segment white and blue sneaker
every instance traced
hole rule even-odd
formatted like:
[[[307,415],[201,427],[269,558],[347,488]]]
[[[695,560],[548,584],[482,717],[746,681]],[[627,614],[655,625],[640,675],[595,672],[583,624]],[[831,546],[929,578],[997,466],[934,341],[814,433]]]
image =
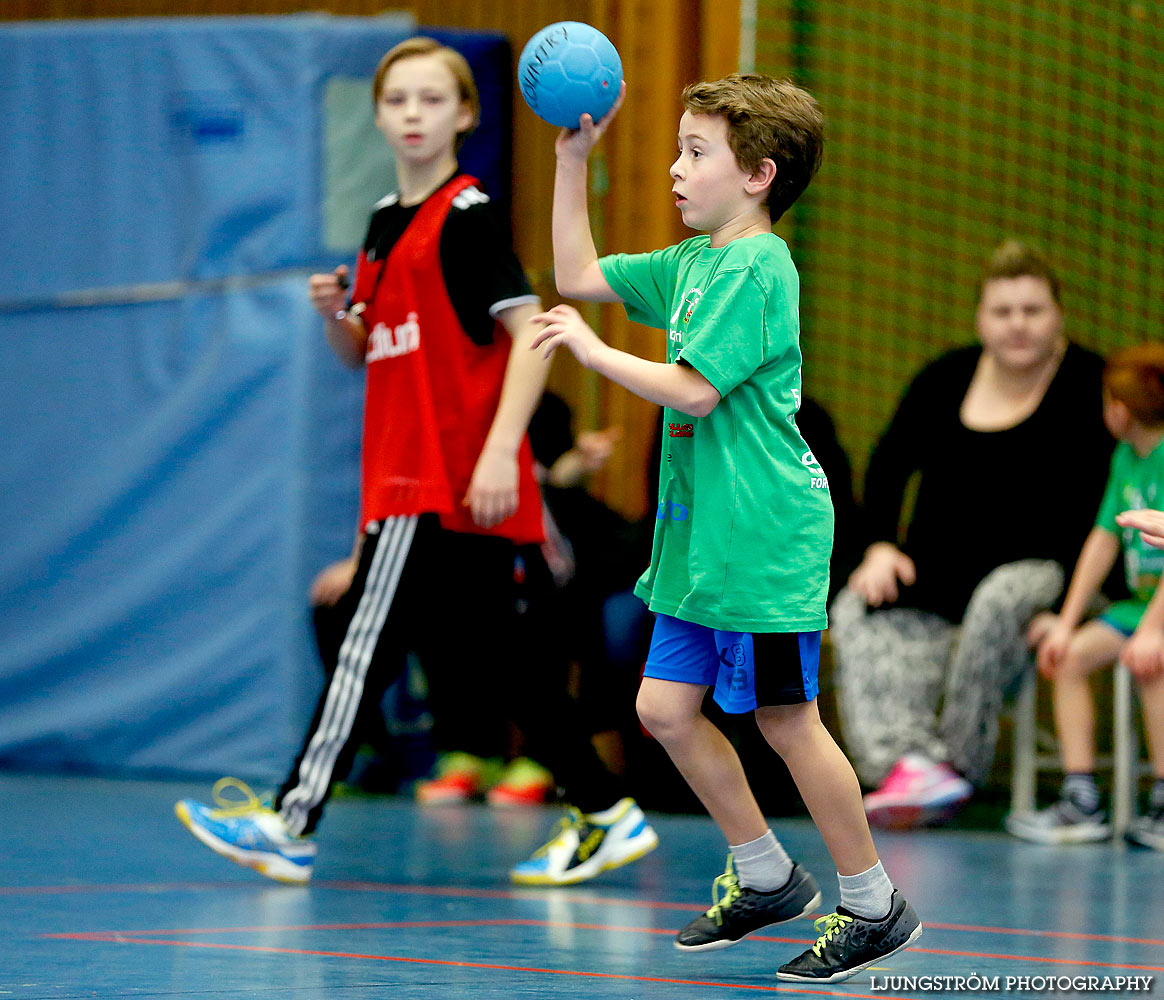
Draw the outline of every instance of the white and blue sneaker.
[[[591,879],[605,871],[623,866],[647,854],[658,845],[658,837],[633,799],[626,797],[602,813],[584,814],[573,808],[559,822],[550,840],[525,861],[519,863],[510,871],[511,881],[521,885],[570,885]]]
[[[1005,828],[1014,836],[1034,843],[1056,845],[1096,842],[1111,839],[1112,830],[1102,809],[1087,812],[1069,798],[1064,797],[1052,806],[1033,812],[1012,812],[1005,817]]]
[[[212,807],[190,799],[181,800],[174,806],[177,817],[195,837],[218,854],[280,882],[302,884],[310,879],[317,849],[314,841],[292,835],[279,815],[255,795],[243,782],[228,777],[219,780],[212,789],[216,805]],[[233,788],[242,793],[243,799],[230,798],[222,794],[226,788]]]

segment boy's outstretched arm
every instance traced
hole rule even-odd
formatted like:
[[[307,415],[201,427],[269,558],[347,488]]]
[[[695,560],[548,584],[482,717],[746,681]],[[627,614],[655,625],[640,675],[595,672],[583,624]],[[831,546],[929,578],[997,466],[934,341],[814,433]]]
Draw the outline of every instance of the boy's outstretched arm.
[[[583,115],[577,129],[562,129],[555,143],[557,158],[552,213],[552,232],[556,287],[563,296],[590,301],[620,301],[601,272],[589,220],[587,194],[588,156],[616,114],[625,96],[624,82],[618,98],[609,112],[595,123],[589,115]]]
[[[689,365],[653,362],[616,349],[602,342],[573,307],[562,304],[532,318],[543,327],[530,345],[548,359],[559,346],[567,346],[582,365],[616,382],[646,400],[672,408],[695,417],[704,417],[719,403],[720,395],[710,382]]]
[[[516,512],[518,504],[518,451],[543,390],[549,368],[549,361],[529,348],[541,327],[532,321],[540,308],[540,304],[529,303],[505,309],[497,317],[513,339],[498,406],[482,451],[476,463],[464,504],[470,508],[474,522],[483,527],[492,527]]]
[[[1088,535],[1074,570],[1062,608],[1056,620],[1038,646],[1038,668],[1046,676],[1053,676],[1066,651],[1071,636],[1082,620],[1088,605],[1111,570],[1119,554],[1119,539],[1104,528],[1094,527]]]

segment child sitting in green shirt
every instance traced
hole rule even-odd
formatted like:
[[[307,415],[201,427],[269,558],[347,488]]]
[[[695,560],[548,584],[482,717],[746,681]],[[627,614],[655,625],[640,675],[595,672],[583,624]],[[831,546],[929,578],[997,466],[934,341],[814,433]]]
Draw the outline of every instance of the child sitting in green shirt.
[[[1038,644],[1039,672],[1053,679],[1054,723],[1064,775],[1058,802],[1034,813],[1014,813],[1007,817],[1006,828],[1020,838],[1046,845],[1108,840],[1113,833],[1102,808],[1096,779],[1095,712],[1089,678],[1094,673],[1122,662],[1137,681],[1155,777],[1145,813],[1136,819],[1125,835],[1132,841],[1164,852],[1164,556],[1151,535],[1137,536],[1136,527],[1151,526],[1150,510],[1128,511],[1159,506],[1164,502],[1164,344],[1148,343],[1116,351],[1104,369],[1104,418],[1110,432],[1119,440],[1112,458],[1108,483],[1094,526],[1081,551],[1059,616],[1046,614],[1033,621],[1027,637]],[[1121,554],[1130,598],[1114,603],[1096,619],[1084,621],[1088,606]]]
[[[854,770],[821,722],[816,704],[820,631],[824,627],[833,518],[827,479],[795,426],[801,395],[797,273],[786,245],[770,228],[803,192],[821,161],[823,120],[815,99],[791,83],[757,75],[734,75],[685,89],[672,188],[683,222],[703,234],[655,253],[598,257],[587,218],[587,157],[622,103],[597,123],[583,115],[578,128],[559,134],[553,212],[554,269],[560,293],[580,300],[624,302],[630,318],[667,331],[667,362],[648,361],[604,345],[573,308],[562,304],[534,318],[545,326],[533,345],[548,353],[565,345],[582,364],[665,408],[666,426],[651,564],[636,589],[658,616],[637,707],[641,719],[667,752],[724,833],[731,851],[716,904],[680,931],[674,944],[684,952],[727,947],[757,929],[810,914],[822,899],[814,878],[789,858],[763,818],[733,746],[700,711],[707,689],[728,712],[752,712],[768,743],[781,754],[839,870],[841,906],[817,923],[823,934],[810,950],[778,969],[781,980],[838,982],[914,943],[923,930],[916,914],[882,869],[869,831]]]

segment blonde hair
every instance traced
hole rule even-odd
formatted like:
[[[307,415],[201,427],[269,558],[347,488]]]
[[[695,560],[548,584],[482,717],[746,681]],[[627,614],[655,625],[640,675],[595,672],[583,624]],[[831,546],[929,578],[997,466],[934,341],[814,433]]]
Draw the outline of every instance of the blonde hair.
[[[823,152],[824,115],[813,96],[787,79],[778,79],[760,74],[740,74],[736,73],[715,81],[694,83],[683,89],[682,101],[686,110],[694,114],[716,115],[725,119],[729,145],[740,169],[754,173],[765,159],[771,159],[776,167],[776,174],[764,203],[768,208],[773,222],[780,218],[803,192],[819,168]]]
[[[1142,424],[1152,427],[1164,426],[1164,343],[1146,343],[1117,350],[1107,361],[1103,375],[1103,386],[1111,397],[1127,406],[1132,416]]]
[[[1059,279],[1045,256],[1037,248],[1018,239],[1008,239],[993,251],[983,273],[980,290],[985,288],[986,284],[994,280],[1024,277],[1033,277],[1043,279],[1049,287],[1054,302],[1061,307],[1061,287]]]
[[[471,68],[463,54],[428,37],[418,36],[397,44],[384,55],[377,66],[372,86],[372,98],[374,107],[379,101],[386,76],[393,65],[403,59],[420,56],[437,55],[453,75],[457,86],[460,101],[472,111],[472,123],[468,128],[457,134],[456,145],[457,150],[467,137],[476,127],[480,119],[480,99]]]

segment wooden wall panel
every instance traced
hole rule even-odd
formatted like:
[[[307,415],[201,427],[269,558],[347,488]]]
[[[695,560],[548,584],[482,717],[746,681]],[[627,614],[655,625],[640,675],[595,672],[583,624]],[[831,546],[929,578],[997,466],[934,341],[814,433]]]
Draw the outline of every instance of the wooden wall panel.
[[[305,4],[302,0],[0,0],[0,21],[175,16],[211,16],[291,14],[308,12],[368,16],[384,13],[385,4],[376,0],[324,0],[318,3]]]
[[[740,3],[730,2],[713,4],[705,1],[700,6],[699,32],[701,61],[700,76],[706,79],[716,79],[737,71],[739,67],[741,23]]]

